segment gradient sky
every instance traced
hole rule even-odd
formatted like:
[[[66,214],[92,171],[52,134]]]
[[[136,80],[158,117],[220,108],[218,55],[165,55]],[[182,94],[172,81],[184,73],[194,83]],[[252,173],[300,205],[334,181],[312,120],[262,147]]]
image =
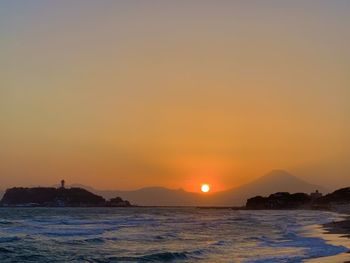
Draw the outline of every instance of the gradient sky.
[[[0,188],[23,185],[53,185],[63,178],[69,183],[80,183],[104,189],[133,189],[146,186],[162,186],[197,191],[201,182],[210,183],[214,191],[226,189],[248,182],[275,168],[285,169],[311,182],[332,188],[350,184],[350,1],[163,1],[16,1],[0,1]]]

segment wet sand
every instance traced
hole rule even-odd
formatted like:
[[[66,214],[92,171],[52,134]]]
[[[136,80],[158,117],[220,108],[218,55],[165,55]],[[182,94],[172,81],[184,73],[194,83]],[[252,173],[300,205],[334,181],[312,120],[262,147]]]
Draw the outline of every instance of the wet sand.
[[[350,263],[350,216],[344,216],[344,220],[332,222],[322,225],[314,226],[310,226],[308,230],[314,236],[320,236],[329,243],[335,245],[342,246],[349,249],[349,251],[344,253],[339,254],[334,256],[315,258],[315,259],[306,260],[303,262],[312,263]]]
[[[333,244],[341,245],[349,249],[349,252],[330,257],[320,258],[308,261],[314,263],[318,262],[321,263],[326,263],[330,262],[335,263],[339,262],[340,263],[350,263],[350,204],[345,204],[339,205],[339,204],[331,207],[329,210],[340,214],[344,216],[343,220],[328,223],[320,226],[319,230],[324,239],[328,241]]]
[[[350,238],[350,217],[349,217],[346,219],[341,221],[335,222],[331,222],[323,225],[323,227],[326,231],[326,233],[335,234],[341,235],[341,236],[345,237]]]
[[[346,253],[345,253],[337,255],[328,257],[318,258],[306,261],[304,262],[311,263],[350,263],[349,258],[350,260],[350,255]]]
[[[331,222],[323,225],[323,229],[325,230],[325,234],[328,235],[336,235],[342,239],[344,242],[344,239],[346,243],[341,243],[345,246],[350,249],[350,222],[350,217],[348,217],[344,220],[335,222]],[[334,257],[333,261],[318,261],[321,262],[339,262],[350,263],[350,250],[349,251],[349,252]]]

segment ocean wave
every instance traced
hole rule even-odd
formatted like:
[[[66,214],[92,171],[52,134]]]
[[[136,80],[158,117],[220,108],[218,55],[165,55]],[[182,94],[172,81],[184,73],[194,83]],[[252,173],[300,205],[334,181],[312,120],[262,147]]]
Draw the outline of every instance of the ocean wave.
[[[156,253],[142,256],[138,257],[111,257],[107,258],[105,262],[140,262],[138,263],[145,262],[169,262],[174,261],[185,260],[189,259],[189,258],[186,253],[187,252],[163,252],[161,253]]]
[[[278,249],[289,248],[298,248],[303,249],[304,253],[303,255],[295,255],[281,256],[267,257],[262,259],[247,261],[255,263],[266,262],[272,262],[270,263],[279,262],[299,262],[302,260],[321,257],[326,256],[330,256],[339,254],[349,251],[346,247],[338,245],[334,245],[327,243],[327,241],[319,237],[311,237],[303,236],[289,230],[290,231],[282,232],[279,237],[272,236],[274,237],[263,235],[259,237],[254,237],[251,239],[259,242],[261,247],[269,247]]]
[[[14,251],[7,248],[1,247],[0,248],[0,253],[14,253]]]
[[[165,252],[161,253],[157,253],[144,256],[140,258],[140,261],[153,262],[161,261],[166,262],[176,260],[181,260],[188,259],[188,257],[186,254],[186,252]]]
[[[193,261],[203,259],[205,254],[205,249],[196,249],[198,250],[188,251],[174,252],[168,251],[162,252],[158,252],[146,254],[139,256],[121,256],[97,257],[92,256],[88,257],[80,256],[76,257],[75,260],[82,261],[95,262],[104,263],[111,262],[109,263],[132,262],[138,263],[147,262],[164,262]]]
[[[79,236],[77,237],[86,236],[91,236],[103,234],[106,231],[104,230],[80,230],[77,229],[73,230],[59,230],[47,232],[43,232],[39,234],[41,234],[50,237],[72,237]]]
[[[320,237],[303,236],[303,226],[320,223],[320,218],[331,221],[332,215],[328,213],[308,211],[224,211],[200,211],[196,209],[167,209],[159,208],[125,210],[121,214],[120,210],[103,209],[96,210],[68,209],[56,209],[36,210],[34,214],[31,208],[23,210],[17,210],[18,215],[11,211],[11,215],[5,214],[6,210],[2,210],[2,218],[0,226],[0,262],[139,262],[195,262],[199,261],[212,262],[299,262],[304,259],[333,255],[346,251],[345,247],[328,244]],[[14,225],[8,224],[15,221]]]
[[[20,240],[20,238],[15,236],[16,237],[0,237],[0,243],[3,243],[16,242]]]
[[[61,245],[82,245],[91,244],[93,245],[102,244],[106,243],[107,239],[102,238],[98,237],[94,238],[81,239],[65,240],[55,240],[55,243]]]
[[[11,221],[4,220],[0,220],[0,225],[12,225],[15,224]]]

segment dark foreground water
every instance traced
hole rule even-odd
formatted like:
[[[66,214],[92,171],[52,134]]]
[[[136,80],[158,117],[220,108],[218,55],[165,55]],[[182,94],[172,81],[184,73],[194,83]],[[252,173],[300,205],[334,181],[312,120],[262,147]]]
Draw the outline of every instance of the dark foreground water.
[[[345,247],[328,244],[322,239],[305,230],[305,226],[327,222],[336,219],[337,215],[332,213],[315,211],[244,211],[222,210],[207,210],[192,208],[0,208],[0,262],[272,262],[301,262],[305,259],[333,255],[347,251]]]

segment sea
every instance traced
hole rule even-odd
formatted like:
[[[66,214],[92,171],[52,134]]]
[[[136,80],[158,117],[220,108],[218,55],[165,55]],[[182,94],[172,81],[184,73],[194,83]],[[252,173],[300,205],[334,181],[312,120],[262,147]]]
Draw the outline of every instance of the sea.
[[[316,211],[257,211],[221,209],[132,207],[134,208],[0,208],[0,262],[137,262],[260,262],[305,262],[312,259],[340,254],[349,250],[341,244],[334,244],[314,230],[320,224],[341,219],[340,214]]]

